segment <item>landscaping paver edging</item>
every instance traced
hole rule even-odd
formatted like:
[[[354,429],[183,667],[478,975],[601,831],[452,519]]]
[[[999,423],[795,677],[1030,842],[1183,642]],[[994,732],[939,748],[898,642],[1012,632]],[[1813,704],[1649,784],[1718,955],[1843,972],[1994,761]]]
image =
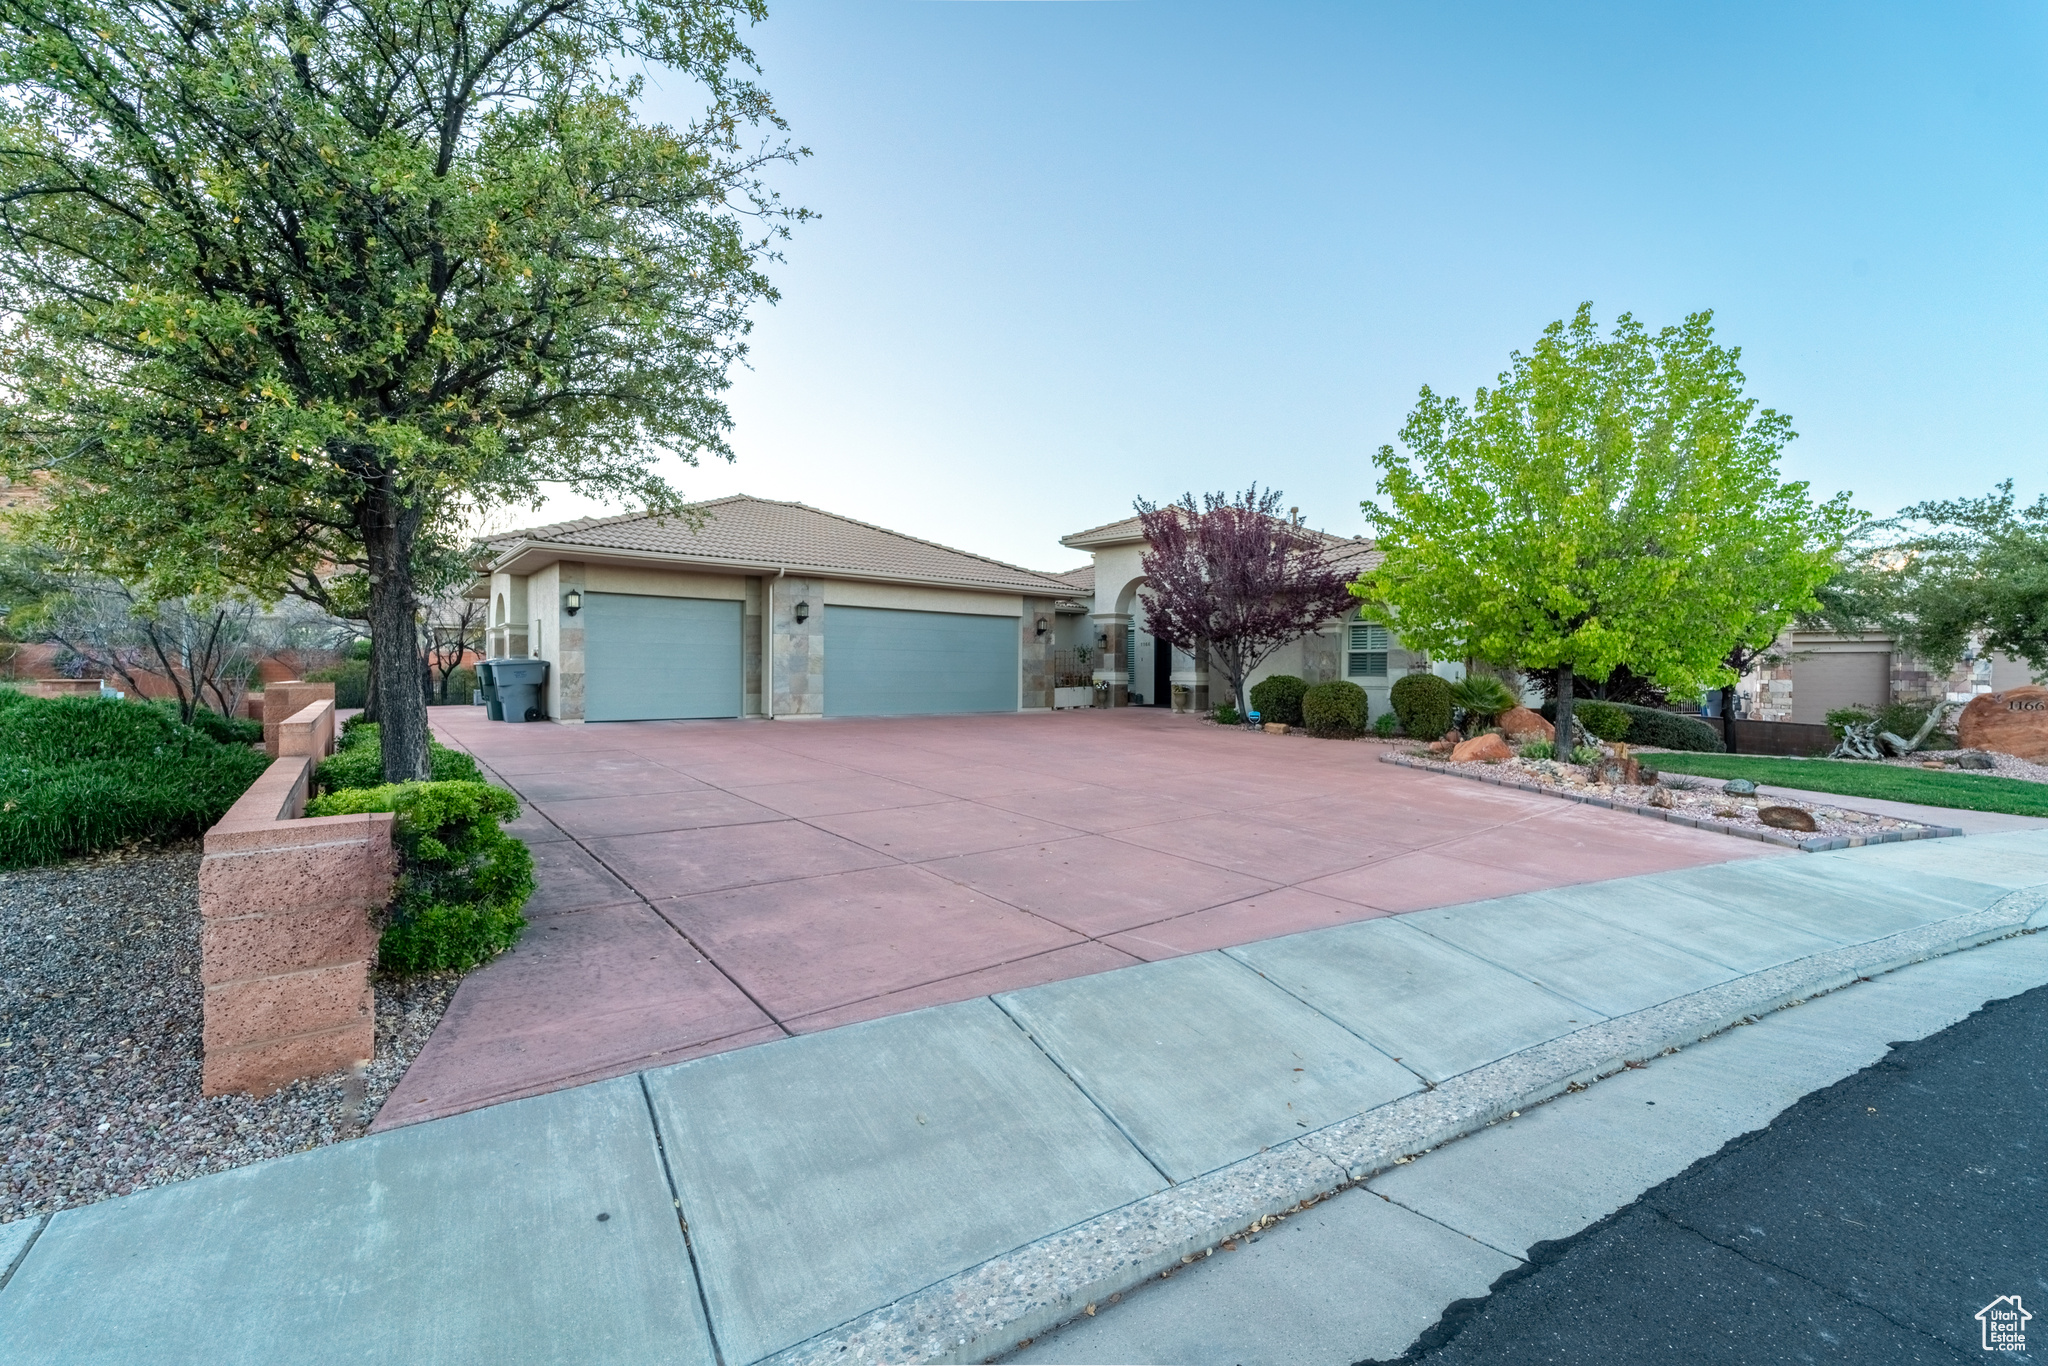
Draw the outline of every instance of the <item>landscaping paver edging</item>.
[[[1695,829],[1739,837],[1811,853],[1826,852],[1903,841],[1964,836],[1966,832],[1957,827],[1929,826],[1917,830],[1887,831],[1869,835],[1823,837],[1806,839],[1770,830],[1760,831],[1728,822],[1698,817],[1637,803],[1628,803],[1484,772],[1462,772],[1418,761],[1407,755],[1382,754],[1380,762],[1445,776],[1535,793],[1621,812],[1643,816]]]
[[[1179,1185],[973,1267],[765,1359],[763,1366],[808,1366],[905,1361],[974,1362],[997,1355],[1082,1313],[1086,1307],[1203,1255],[1262,1219],[1305,1207],[1420,1153],[1639,1061],[1704,1039],[1806,999],[1910,964],[2048,926],[2048,886],[2011,892],[1986,909],[1770,968],[1551,1040]]]

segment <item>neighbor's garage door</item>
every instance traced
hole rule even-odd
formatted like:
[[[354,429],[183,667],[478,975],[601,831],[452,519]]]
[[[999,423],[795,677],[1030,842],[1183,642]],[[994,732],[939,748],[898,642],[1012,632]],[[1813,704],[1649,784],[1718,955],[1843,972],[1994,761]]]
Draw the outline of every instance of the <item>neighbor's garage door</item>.
[[[584,595],[585,661],[585,716],[588,721],[737,717],[742,711],[742,606],[741,602],[588,592]]]
[[[1015,711],[1019,705],[1019,618],[832,606],[825,613],[825,709],[828,715],[853,716]]]
[[[1794,661],[1793,722],[1808,724],[1824,724],[1828,712],[1854,706],[1876,709],[1889,703],[1889,653],[1878,650],[1839,653],[1819,653]]]

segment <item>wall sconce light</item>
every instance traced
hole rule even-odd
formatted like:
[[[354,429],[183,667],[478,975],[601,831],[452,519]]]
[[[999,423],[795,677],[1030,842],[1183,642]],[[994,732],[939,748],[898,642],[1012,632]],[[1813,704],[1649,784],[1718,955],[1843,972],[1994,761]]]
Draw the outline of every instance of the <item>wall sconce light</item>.
[[[800,600],[794,607],[794,619],[800,624],[807,620],[809,613],[808,600]]]
[[[1036,634],[1042,636],[1047,633],[1048,629],[1047,621],[1045,617],[1041,616],[1036,619]]]
[[[568,615],[573,616],[579,613],[583,604],[583,595],[579,589],[571,589],[566,595],[564,601],[565,609]]]

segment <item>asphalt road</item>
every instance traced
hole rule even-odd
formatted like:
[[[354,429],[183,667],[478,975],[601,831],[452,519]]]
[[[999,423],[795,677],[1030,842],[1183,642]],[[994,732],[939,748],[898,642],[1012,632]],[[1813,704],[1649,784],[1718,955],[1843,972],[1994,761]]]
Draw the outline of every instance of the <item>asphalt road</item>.
[[[1742,1137],[1584,1232],[1534,1249],[1528,1264],[1501,1277],[1484,1297],[1455,1304],[1399,1361],[1431,1363],[1630,1363],[1682,1360],[1690,1364],[2048,1362],[2048,986],[1996,1002],[1939,1034],[1894,1046],[1887,1059],[1799,1100],[1765,1130]],[[2007,1295],[2029,1314],[2024,1350],[1985,1351],[1977,1313]]]

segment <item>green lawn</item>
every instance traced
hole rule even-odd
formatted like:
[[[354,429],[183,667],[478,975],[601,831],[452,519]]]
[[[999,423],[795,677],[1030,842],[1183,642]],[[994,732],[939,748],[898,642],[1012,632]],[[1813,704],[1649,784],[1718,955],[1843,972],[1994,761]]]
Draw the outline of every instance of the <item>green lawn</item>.
[[[1761,784],[1855,797],[1866,797],[1950,808],[2048,818],[2048,785],[1980,773],[1927,770],[1853,761],[1811,760],[1723,754],[1661,753],[1641,756],[1645,764],[1664,772],[1691,774],[1716,779],[1746,778]]]

